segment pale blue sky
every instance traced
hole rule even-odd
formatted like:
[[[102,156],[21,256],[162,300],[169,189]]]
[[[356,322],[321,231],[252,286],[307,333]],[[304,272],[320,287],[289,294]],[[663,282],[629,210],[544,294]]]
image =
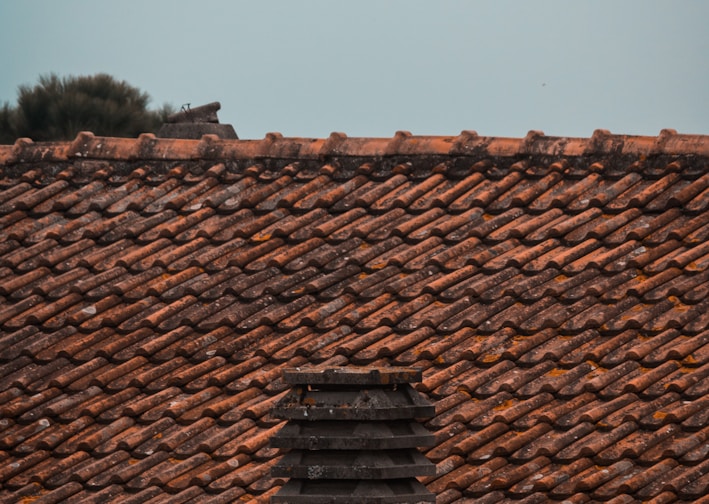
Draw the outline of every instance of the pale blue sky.
[[[15,102],[18,84],[34,84],[40,74],[79,75],[107,72],[149,93],[156,108],[166,101],[176,106],[221,101],[220,121],[232,123],[241,138],[262,138],[266,132],[278,131],[287,136],[324,137],[337,130],[352,136],[391,136],[399,129],[417,134],[454,135],[467,128],[484,135],[523,137],[531,128],[562,136],[590,136],[597,127],[617,133],[655,135],[663,128],[673,128],[682,133],[709,133],[709,1],[602,0],[590,1],[463,1],[373,0],[341,1],[125,0],[0,0],[0,102]]]

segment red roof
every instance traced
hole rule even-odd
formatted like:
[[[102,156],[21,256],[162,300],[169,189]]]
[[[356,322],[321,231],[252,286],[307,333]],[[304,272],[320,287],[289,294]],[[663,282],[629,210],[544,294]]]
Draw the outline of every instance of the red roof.
[[[199,140],[98,138],[84,133],[72,142],[0,145],[0,471],[0,501],[73,502],[266,502],[284,481],[269,474],[280,453],[267,442],[282,425],[268,411],[288,388],[280,376],[283,368],[302,366],[411,366],[423,369],[423,382],[416,387],[436,405],[436,416],[425,425],[436,435],[436,445],[424,452],[437,466],[437,475],[423,480],[441,504],[473,497],[478,502],[708,502],[709,472],[709,137],[665,131],[657,137],[631,137],[598,131],[589,139],[547,137],[534,131],[523,139],[481,137],[470,131],[455,137],[419,137],[400,132],[391,139],[351,138],[335,133],[327,139],[283,138],[275,133],[261,140]]]

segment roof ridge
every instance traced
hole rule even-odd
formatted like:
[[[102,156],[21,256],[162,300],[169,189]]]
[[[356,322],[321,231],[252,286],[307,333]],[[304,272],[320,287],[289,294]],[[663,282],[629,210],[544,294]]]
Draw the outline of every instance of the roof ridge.
[[[0,145],[0,165],[11,165],[26,162],[59,162],[74,159],[115,160],[130,161],[141,160],[248,159],[269,158],[320,159],[330,157],[391,156],[402,155],[479,156],[509,157],[529,155],[578,156],[613,154],[618,155],[688,155],[709,156],[709,135],[680,134],[670,129],[663,129],[658,136],[642,136],[613,134],[607,130],[598,129],[588,138],[546,136],[542,131],[530,131],[524,138],[494,137],[479,136],[475,131],[462,131],[458,136],[419,136],[399,130],[392,138],[350,137],[343,133],[333,133],[327,138],[284,137],[279,133],[268,133],[263,139],[241,140],[221,139],[215,135],[205,135],[198,140],[160,138],[148,133],[135,138],[101,137],[89,132],[80,132],[74,140],[62,142],[34,142],[30,139],[20,138],[12,145]]]

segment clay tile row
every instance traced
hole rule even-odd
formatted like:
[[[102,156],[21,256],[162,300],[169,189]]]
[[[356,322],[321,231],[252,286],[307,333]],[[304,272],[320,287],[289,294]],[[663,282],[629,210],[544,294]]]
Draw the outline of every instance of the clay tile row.
[[[394,154],[419,154],[463,155],[483,149],[491,156],[505,156],[553,152],[557,154],[574,155],[615,152],[638,155],[677,154],[690,153],[707,155],[706,144],[700,135],[681,135],[672,130],[664,130],[656,137],[638,137],[615,135],[603,130],[596,130],[591,138],[581,139],[546,137],[540,132],[532,131],[523,139],[513,139],[481,137],[476,133],[464,131],[458,137],[419,137],[400,131],[391,139],[350,138],[341,133],[334,133],[327,139],[283,138],[280,134],[271,133],[261,140],[221,140],[212,135],[206,135],[200,140],[158,139],[147,133],[136,139],[100,138],[90,133],[80,133],[73,142],[54,144],[51,149],[22,138],[14,146],[2,146],[0,161],[4,164],[23,162],[60,161],[73,158],[90,159],[152,159],[156,160],[201,158],[206,159],[256,159],[261,157],[312,158],[323,156],[382,156]]]

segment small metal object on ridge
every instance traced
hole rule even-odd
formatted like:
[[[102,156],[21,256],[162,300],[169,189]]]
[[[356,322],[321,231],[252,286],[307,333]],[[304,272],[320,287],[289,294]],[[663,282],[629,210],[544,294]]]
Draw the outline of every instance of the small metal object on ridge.
[[[434,406],[411,387],[410,382],[422,381],[422,371],[411,368],[355,368],[344,367],[321,369],[289,369],[284,372],[284,380],[294,388],[273,407],[272,415],[291,420],[271,441],[273,447],[290,450],[272,469],[272,476],[291,478],[271,500],[273,504],[297,504],[422,503],[435,502],[435,497],[415,477],[435,474],[435,467],[416,447],[434,445],[435,439],[415,418],[432,417],[435,413]]]
[[[212,102],[205,105],[192,108],[189,103],[183,105],[180,111],[167,117],[167,123],[219,123],[217,113],[221,106],[220,102]]]
[[[238,139],[236,132],[231,124],[220,124],[218,119],[217,112],[221,107],[220,102],[211,102],[211,103],[193,108],[188,104],[183,105],[180,111],[169,116],[156,135],[161,138],[201,139],[203,135],[210,134],[215,135],[222,139]]]

